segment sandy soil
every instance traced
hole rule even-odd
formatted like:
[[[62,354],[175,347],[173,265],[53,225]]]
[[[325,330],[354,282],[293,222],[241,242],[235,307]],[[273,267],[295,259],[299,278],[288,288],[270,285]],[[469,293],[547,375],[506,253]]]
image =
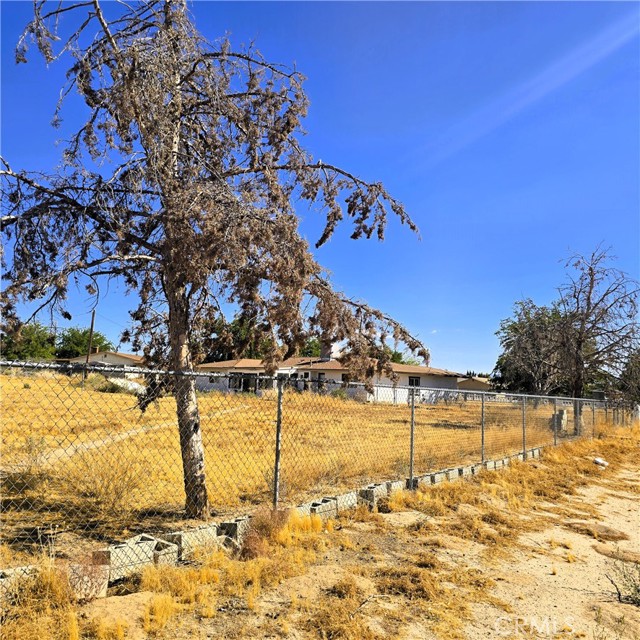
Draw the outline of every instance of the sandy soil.
[[[500,612],[497,616],[494,608],[481,605],[475,605],[475,619],[467,630],[469,640],[514,636],[537,637],[581,637],[597,640],[625,638],[636,640],[640,637],[640,607],[618,603],[614,587],[606,576],[616,577],[613,558],[619,556],[640,562],[640,501],[636,495],[620,491],[611,492],[606,484],[591,486],[581,491],[574,501],[577,507],[584,503],[596,506],[601,521],[559,518],[557,523],[543,531],[523,535],[524,547],[514,550],[512,557],[495,567],[496,595],[512,604],[513,613]],[[629,538],[616,541],[598,542],[591,535],[577,532],[573,524],[584,524],[601,530],[604,537],[617,537],[614,532],[621,532]],[[626,481],[640,486],[640,471],[625,470],[620,477]]]
[[[226,601],[214,618],[197,620],[192,614],[183,616],[160,636],[177,640],[215,638],[356,638],[310,627],[319,606],[336,583],[352,575],[357,585],[361,602],[350,616],[362,619],[375,638],[395,638],[407,640],[433,640],[444,637],[478,640],[492,638],[545,638],[603,640],[640,640],[640,608],[619,602],[608,575],[616,579],[614,557],[640,562],[640,470],[625,467],[614,476],[605,470],[599,479],[582,489],[559,509],[555,504],[543,504],[536,516],[548,519],[546,528],[522,534],[515,545],[488,553],[484,545],[457,537],[415,529],[427,516],[414,510],[377,515],[370,521],[343,520],[339,523],[340,535],[352,541],[348,545],[328,547],[306,574],[285,580],[278,587],[262,593],[251,610],[242,601]],[[409,564],[425,550],[456,570],[475,573],[478,580],[490,583],[491,604],[484,598],[469,601],[470,614],[457,633],[448,634],[446,624],[434,630],[433,610],[398,595],[380,593],[376,586],[377,571]],[[128,639],[141,640],[146,637],[140,620],[151,595],[140,593],[122,597],[112,597],[86,605],[82,615],[128,619]],[[455,599],[463,595],[453,584],[451,602],[442,604],[456,615]],[[443,518],[431,518],[432,523],[443,523]],[[473,515],[474,506],[463,507]]]

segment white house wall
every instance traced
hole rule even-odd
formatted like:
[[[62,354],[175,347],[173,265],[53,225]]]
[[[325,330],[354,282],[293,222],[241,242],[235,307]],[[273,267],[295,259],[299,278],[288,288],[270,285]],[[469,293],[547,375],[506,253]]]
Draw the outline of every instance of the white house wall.
[[[196,390],[202,392],[220,391],[225,392],[229,391],[229,378],[225,375],[216,374],[218,375],[203,374],[196,377],[195,382]]]
[[[344,388],[348,396],[363,401],[399,404],[405,404],[409,402],[409,377],[420,377],[419,402],[433,404],[450,398],[446,390],[457,391],[457,378],[453,376],[442,376],[399,373],[395,386],[387,376],[378,376],[374,383],[373,393],[368,393],[361,385],[348,387],[343,387],[342,370],[328,369],[324,371],[315,369],[288,367],[277,370],[277,375],[290,376],[297,373],[298,388],[302,391],[305,387],[305,382],[312,382],[307,387],[314,391],[327,393]],[[229,375],[254,374],[258,372],[254,369],[217,370],[196,378],[196,388],[200,391],[230,391],[229,380]],[[324,386],[318,386],[319,374],[323,374]],[[430,390],[440,389],[445,391],[431,393]]]
[[[90,354],[89,359],[89,363],[99,363],[107,365],[122,366],[136,366],[136,363],[131,359],[110,353],[99,353],[97,354]],[[84,364],[86,360],[86,356],[81,356],[70,359],[70,362]]]
[[[89,365],[93,365],[100,364],[108,366],[121,367],[133,367],[138,366],[136,362],[128,358],[111,353],[98,353],[89,355]],[[116,378],[125,378],[130,379],[140,377],[135,373],[122,373],[110,372],[105,376]],[[70,363],[83,364],[86,362],[86,356],[80,356],[69,360]]]
[[[196,389],[202,392],[219,391],[223,392],[238,391],[230,388],[230,383],[231,376],[254,375],[265,376],[264,372],[260,372],[253,369],[236,369],[231,370],[222,370],[219,369],[214,372],[206,372],[196,377]]]

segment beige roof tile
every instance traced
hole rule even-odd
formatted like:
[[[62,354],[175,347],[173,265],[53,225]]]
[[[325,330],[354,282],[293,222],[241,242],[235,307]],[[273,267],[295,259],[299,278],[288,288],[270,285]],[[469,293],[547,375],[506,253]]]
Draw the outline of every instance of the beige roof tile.
[[[251,369],[264,370],[263,362],[259,359],[240,358],[242,359],[238,359],[202,364],[197,366],[196,369],[201,370],[214,370],[237,369]]]

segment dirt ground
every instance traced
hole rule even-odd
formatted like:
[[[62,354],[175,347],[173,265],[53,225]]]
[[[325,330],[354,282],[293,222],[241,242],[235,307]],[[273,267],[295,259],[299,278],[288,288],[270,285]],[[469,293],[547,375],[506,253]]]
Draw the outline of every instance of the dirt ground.
[[[513,550],[510,558],[498,562],[494,569],[495,595],[511,604],[513,612],[498,612],[492,607],[481,604],[474,605],[474,620],[467,626],[467,639],[472,640],[515,636],[588,638],[592,640],[623,639],[636,640],[640,638],[640,607],[618,602],[614,587],[606,576],[617,579],[614,565],[616,556],[640,562],[640,502],[637,495],[625,492],[618,487],[612,491],[606,480],[601,484],[590,486],[580,491],[571,501],[576,511],[574,517],[557,516],[557,521],[543,531],[522,535],[522,546]],[[602,531],[602,537],[617,538],[616,532],[626,535],[628,539],[600,542],[580,526],[594,527],[594,520],[590,513],[579,511],[586,505],[595,506],[599,519],[594,532]],[[640,486],[640,470],[625,469],[617,476],[626,484]]]
[[[206,617],[190,612],[175,616],[166,628],[152,636],[178,640],[214,638],[289,638],[434,640],[438,639],[543,638],[606,640],[637,640],[640,636],[640,607],[618,601],[612,580],[619,581],[616,567],[622,558],[630,562],[640,562],[640,468],[628,463],[604,470],[561,501],[539,499],[529,511],[513,514],[495,489],[501,480],[487,476],[482,486],[483,495],[464,499],[454,512],[435,515],[396,505],[390,513],[368,514],[361,512],[342,518],[322,534],[324,542],[317,549],[315,560],[303,572],[264,590],[254,599],[226,597]],[[96,601],[83,608],[82,617],[127,621],[126,639],[146,640],[143,618],[153,594],[143,592]],[[544,461],[528,462],[526,473],[546,472]],[[465,535],[461,530],[474,524],[474,535]],[[443,491],[471,491],[463,487]]]

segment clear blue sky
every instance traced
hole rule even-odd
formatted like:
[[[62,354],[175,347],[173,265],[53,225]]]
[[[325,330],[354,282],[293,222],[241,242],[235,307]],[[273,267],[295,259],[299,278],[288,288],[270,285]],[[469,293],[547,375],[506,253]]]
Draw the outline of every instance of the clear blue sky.
[[[390,225],[385,243],[349,240],[347,226],[316,254],[339,288],[394,315],[428,344],[434,366],[458,370],[491,370],[500,349],[494,333],[517,299],[529,296],[542,305],[552,300],[564,276],[561,259],[573,251],[588,253],[600,243],[611,247],[621,269],[640,277],[640,9],[633,3],[598,2],[276,3],[228,3],[196,2],[192,6],[198,28],[210,39],[228,32],[234,45],[254,41],[268,60],[296,65],[307,77],[306,87],[311,103],[306,146],[316,157],[344,167],[366,179],[383,181],[391,193],[403,202],[421,229],[421,241],[395,222]],[[66,112],[62,133],[48,127],[67,65],[53,64],[48,70],[33,50],[29,65],[14,66],[13,47],[30,13],[31,2],[2,2],[2,153],[16,169],[51,169],[58,160],[56,140],[74,127],[81,112],[72,101]],[[114,285],[98,307],[97,328],[116,341],[127,320],[128,298]],[[301,209],[303,232],[313,241],[319,236],[321,216]],[[72,298],[73,324],[88,325],[89,314],[80,294]]]

